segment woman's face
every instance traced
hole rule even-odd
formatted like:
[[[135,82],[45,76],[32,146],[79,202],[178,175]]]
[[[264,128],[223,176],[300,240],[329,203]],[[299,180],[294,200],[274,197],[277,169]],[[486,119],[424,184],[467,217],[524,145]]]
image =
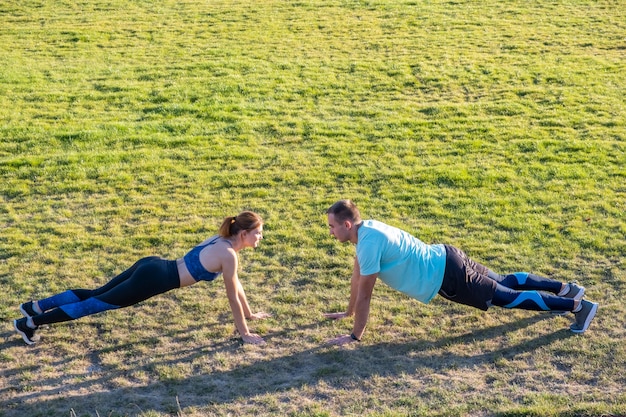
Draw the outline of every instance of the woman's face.
[[[244,231],[242,232],[244,244],[243,246],[256,248],[263,237],[263,225],[261,225],[255,229]]]

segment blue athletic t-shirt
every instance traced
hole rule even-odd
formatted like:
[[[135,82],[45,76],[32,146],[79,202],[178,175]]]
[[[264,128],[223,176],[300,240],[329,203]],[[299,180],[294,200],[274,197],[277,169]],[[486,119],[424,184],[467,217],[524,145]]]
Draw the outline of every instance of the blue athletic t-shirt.
[[[375,220],[364,220],[358,231],[358,241],[356,247],[356,253],[359,264],[361,275],[369,275],[377,273],[379,278],[389,286],[412,297],[424,303],[428,303],[438,292],[441,287],[445,270],[446,258],[446,250],[443,244],[428,245],[403,230],[396,228]]]

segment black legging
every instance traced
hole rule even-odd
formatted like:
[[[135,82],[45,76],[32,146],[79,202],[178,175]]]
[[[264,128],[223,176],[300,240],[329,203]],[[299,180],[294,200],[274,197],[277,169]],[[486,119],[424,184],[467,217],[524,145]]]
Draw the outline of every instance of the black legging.
[[[101,287],[93,290],[83,289],[75,289],[66,291],[45,299],[39,300],[38,304],[43,313],[33,317],[33,324],[38,325],[67,321],[104,311],[132,305],[157,295],[179,287],[180,283],[176,262],[153,256],[141,259],[128,269],[117,276]]]

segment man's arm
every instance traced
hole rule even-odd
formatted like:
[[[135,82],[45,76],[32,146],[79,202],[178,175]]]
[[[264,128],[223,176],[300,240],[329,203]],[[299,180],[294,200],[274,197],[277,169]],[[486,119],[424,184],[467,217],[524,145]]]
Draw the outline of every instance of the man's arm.
[[[325,312],[324,316],[329,319],[339,319],[349,317],[354,315],[358,291],[358,287],[360,275],[360,269],[357,258],[355,257],[353,270],[351,279],[350,296],[348,307],[346,312],[326,313]]]
[[[378,274],[365,275],[361,275],[358,284],[358,294],[355,307],[355,317],[352,335],[356,336],[357,339],[360,340],[365,330],[369,315],[371,298]]]
[[[348,306],[347,313],[346,311],[347,316],[353,316],[355,313],[357,299],[359,291],[360,273],[360,268],[357,257],[355,257],[352,277],[351,278],[351,285],[350,298]]]
[[[369,314],[371,297],[378,274],[364,275],[359,275],[356,285],[356,294],[354,304],[354,313],[355,317],[352,335],[342,335],[328,341],[327,343],[332,344],[341,345],[356,341],[360,341],[365,330]]]

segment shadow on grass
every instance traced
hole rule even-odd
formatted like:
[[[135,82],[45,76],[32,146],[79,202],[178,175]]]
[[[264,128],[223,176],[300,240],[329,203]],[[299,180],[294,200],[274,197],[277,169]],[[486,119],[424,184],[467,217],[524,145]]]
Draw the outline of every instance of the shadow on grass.
[[[454,369],[471,368],[503,358],[508,359],[570,337],[572,333],[564,329],[551,334],[543,334],[515,345],[509,345],[478,354],[469,351],[462,355],[449,353],[452,346],[490,340],[494,337],[526,327],[550,317],[546,314],[539,314],[513,322],[477,330],[467,334],[441,338],[434,341],[417,340],[407,343],[388,342],[371,345],[365,343],[347,348],[323,345],[282,356],[265,359],[259,355],[260,359],[234,369],[207,373],[197,373],[186,378],[158,380],[139,386],[120,386],[116,381],[125,376],[122,370],[101,371],[84,379],[74,378],[69,386],[65,377],[37,381],[37,388],[25,393],[22,387],[4,387],[0,389],[0,417],[65,415],[72,409],[79,415],[137,415],[143,411],[176,414],[179,400],[181,408],[226,404],[246,397],[284,392],[323,382],[333,386],[344,386],[360,379],[376,376],[386,377],[399,375],[428,374]],[[191,333],[188,329],[180,335],[180,348],[174,358],[155,358],[147,372],[154,374],[154,367],[191,363],[207,355],[227,354],[244,355],[238,340],[228,340],[211,345],[187,348],[190,344],[184,334]],[[259,349],[272,349],[272,342],[292,341],[291,335],[303,328],[285,330],[267,335],[268,345]],[[20,368],[0,372],[0,378],[4,380],[21,373],[36,370]],[[95,357],[113,350],[129,349],[131,344],[106,348],[90,353]],[[60,369],[72,359],[65,357],[56,362],[46,364]],[[0,345],[1,350],[17,342],[12,336],[9,341]],[[318,321],[309,327],[319,326]]]

